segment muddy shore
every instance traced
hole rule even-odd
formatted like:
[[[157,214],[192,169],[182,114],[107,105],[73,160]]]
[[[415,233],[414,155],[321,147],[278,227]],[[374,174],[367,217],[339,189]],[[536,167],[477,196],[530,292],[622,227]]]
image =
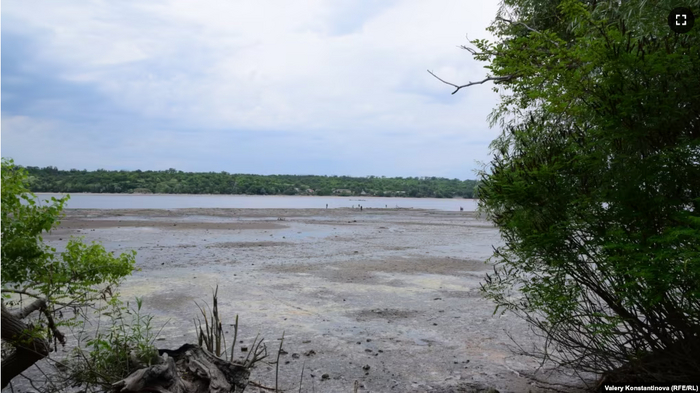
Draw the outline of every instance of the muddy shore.
[[[280,385],[286,390],[297,391],[302,365],[305,369],[302,391],[350,392],[356,379],[362,392],[468,392],[481,387],[492,387],[501,392],[523,392],[566,391],[559,385],[539,384],[524,376],[535,372],[539,365],[535,359],[512,353],[510,334],[526,347],[535,342],[525,323],[511,314],[493,316],[494,305],[480,295],[479,284],[492,268],[485,261],[500,242],[497,230],[471,212],[450,212],[389,209],[213,209],[142,210],[68,210],[60,226],[44,239],[59,250],[71,236],[84,236],[86,241],[98,240],[110,251],[121,252],[136,249],[138,270],[120,289],[125,298],[143,297],[145,311],[155,316],[157,324],[166,323],[157,346],[172,349],[186,342],[196,342],[192,320],[196,315],[195,301],[210,301],[212,289],[219,285],[219,307],[232,337],[235,314],[240,317],[239,346],[249,344],[259,332],[275,355],[279,337],[285,332],[284,353],[280,363]],[[274,386],[274,366],[261,365],[253,372],[252,380]],[[537,377],[551,384],[577,384],[577,378],[539,371]],[[257,392],[257,388],[250,386],[246,391]]]

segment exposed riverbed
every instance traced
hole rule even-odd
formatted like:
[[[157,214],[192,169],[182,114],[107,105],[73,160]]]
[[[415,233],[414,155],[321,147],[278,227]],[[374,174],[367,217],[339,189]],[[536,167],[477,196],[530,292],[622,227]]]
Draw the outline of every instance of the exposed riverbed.
[[[235,314],[240,318],[239,340],[249,345],[258,332],[265,338],[274,361],[279,338],[284,330],[286,354],[281,356],[280,383],[285,390],[297,391],[302,367],[305,363],[303,391],[350,392],[356,379],[364,392],[467,392],[475,386],[491,386],[502,392],[551,391],[523,376],[536,371],[538,361],[512,352],[511,334],[527,347],[534,342],[525,323],[511,314],[493,316],[494,305],[480,295],[479,284],[492,268],[484,262],[500,242],[497,229],[470,212],[380,209],[224,209],[133,210],[80,210],[68,210],[60,228],[44,239],[59,249],[72,234],[101,242],[110,251],[138,250],[137,265],[141,270],[129,277],[121,289],[124,298],[143,297],[145,311],[154,315],[158,324],[167,322],[157,346],[173,349],[186,342],[197,343],[192,320],[198,313],[193,301],[210,301],[213,288],[219,285],[219,307],[232,339]],[[253,372],[252,380],[274,386],[274,367],[262,365]],[[576,379],[539,371],[538,377],[553,383],[576,383]]]

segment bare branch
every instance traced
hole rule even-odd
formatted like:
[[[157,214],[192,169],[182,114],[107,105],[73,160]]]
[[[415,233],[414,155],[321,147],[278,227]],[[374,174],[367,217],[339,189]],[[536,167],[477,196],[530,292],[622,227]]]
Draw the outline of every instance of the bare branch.
[[[37,299],[27,306],[13,313],[17,318],[21,319],[25,318],[33,312],[37,310],[42,310],[46,308],[46,303],[45,299]]]
[[[512,25],[515,24],[523,26],[528,30],[538,34],[542,34],[543,33],[531,27],[524,23],[519,21],[515,21],[498,16],[497,15],[496,19],[499,20],[506,22]],[[558,43],[552,40],[548,40],[553,44],[558,47],[559,45]]]
[[[432,72],[433,71],[428,70],[429,73],[437,79],[444,83],[449,85],[455,87],[455,91],[450,94],[456,94],[460,89],[474,85],[482,84],[488,81],[492,81],[499,82],[511,80],[516,78],[516,75],[511,75],[499,77],[490,76],[480,81],[474,82],[470,82],[464,85],[457,85],[446,81],[442,79]]]
[[[497,55],[500,53],[498,52],[490,52],[492,51],[486,52],[479,52],[472,48],[464,45],[461,45],[457,47],[464,50],[467,50],[471,55],[476,56],[482,56],[486,55],[491,56]]]
[[[32,297],[37,298],[41,298],[41,295],[28,292],[24,290],[7,288],[2,288],[1,291],[3,293],[12,293],[21,294]]]
[[[515,24],[521,25],[525,27],[527,29],[531,31],[536,33],[541,34],[541,32],[535,29],[530,27],[524,23],[519,21],[515,21],[498,16],[497,15],[496,19],[499,20],[506,22],[512,25]]]
[[[48,326],[52,333],[55,338],[64,346],[66,345],[65,337],[63,333],[59,331],[52,314],[46,306],[41,309],[48,322]]]

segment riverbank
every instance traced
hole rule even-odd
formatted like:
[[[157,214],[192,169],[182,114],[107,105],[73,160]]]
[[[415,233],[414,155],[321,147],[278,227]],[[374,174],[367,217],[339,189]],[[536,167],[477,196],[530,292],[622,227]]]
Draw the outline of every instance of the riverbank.
[[[109,251],[137,250],[138,271],[121,287],[124,298],[143,297],[145,311],[154,315],[156,323],[165,323],[158,346],[172,349],[186,342],[196,342],[192,321],[197,311],[193,301],[210,301],[212,288],[219,286],[219,310],[227,322],[233,325],[236,313],[240,316],[239,346],[251,343],[258,332],[265,338],[274,354],[284,330],[286,354],[281,356],[280,385],[295,392],[304,366],[304,391],[328,392],[351,391],[355,379],[361,386],[360,391],[385,392],[467,392],[475,386],[491,386],[502,392],[546,392],[523,375],[536,372],[538,361],[511,352],[510,334],[527,347],[535,342],[524,322],[510,314],[493,316],[494,305],[480,295],[479,284],[492,267],[484,262],[500,242],[497,229],[471,212],[381,209],[342,209],[133,209],[129,210],[69,209],[60,227],[44,239],[59,250],[71,235],[85,236],[85,241],[99,240]],[[274,366],[262,366],[254,371],[252,379],[266,384],[274,380]],[[541,372],[538,377],[552,383],[576,384],[576,379]]]

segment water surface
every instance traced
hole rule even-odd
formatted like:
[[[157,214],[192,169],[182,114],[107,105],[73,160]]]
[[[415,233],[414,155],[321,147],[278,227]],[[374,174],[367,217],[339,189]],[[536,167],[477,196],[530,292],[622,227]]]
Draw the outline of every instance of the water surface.
[[[66,205],[67,208],[84,209],[167,209],[190,208],[255,208],[259,209],[272,208],[306,209],[311,208],[325,208],[327,203],[328,208],[346,208],[362,206],[364,208],[401,208],[428,209],[446,211],[459,211],[461,206],[465,211],[476,211],[477,201],[473,199],[404,198],[372,197],[294,196],[228,195],[192,195],[182,194],[172,195],[156,194],[150,195],[136,194],[95,194],[73,193]],[[47,193],[36,193],[41,201],[53,197],[60,197],[67,194]]]

